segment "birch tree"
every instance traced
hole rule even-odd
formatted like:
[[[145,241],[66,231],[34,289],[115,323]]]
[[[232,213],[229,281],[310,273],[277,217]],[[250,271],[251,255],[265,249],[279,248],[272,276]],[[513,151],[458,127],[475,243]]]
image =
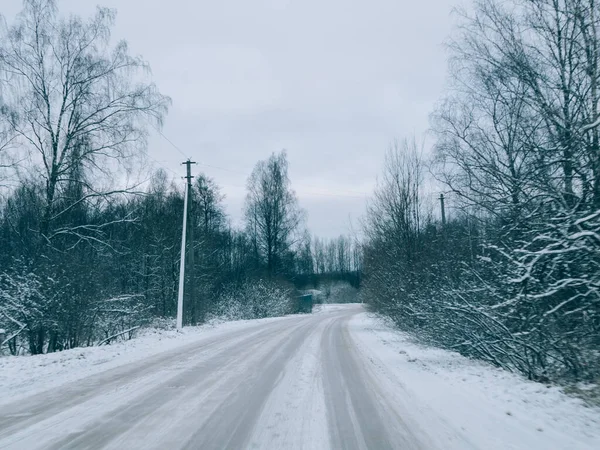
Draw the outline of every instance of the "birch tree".
[[[60,218],[78,203],[100,199],[123,190],[110,186],[111,174],[142,149],[145,141],[147,121],[161,124],[170,100],[161,94],[153,83],[147,81],[148,65],[143,59],[130,55],[125,40],[111,46],[110,33],[116,14],[114,10],[99,7],[94,16],[87,20],[74,16],[61,18],[55,0],[25,0],[23,9],[12,26],[0,37],[0,69],[8,79],[8,87],[4,92],[3,120],[7,122],[21,145],[30,150],[34,160],[39,162],[39,173],[44,183],[44,206],[41,213],[40,234],[49,241],[68,230],[57,230],[54,225]],[[80,197],[69,202],[63,202],[65,190],[74,182],[80,183],[82,190]],[[96,230],[90,227],[82,226],[68,231],[83,237]]]
[[[113,283],[92,282],[89,275],[90,268],[101,272],[105,263],[124,250],[122,244],[111,238],[117,226],[133,222],[130,211],[118,204],[133,186],[127,181],[130,164],[143,154],[148,123],[160,126],[170,102],[149,79],[149,65],[142,58],[130,56],[126,41],[111,43],[110,34],[116,11],[100,7],[90,19],[60,16],[55,0],[24,0],[22,11],[11,26],[0,31],[0,77],[3,81],[0,123],[5,125],[13,146],[27,156],[28,166],[19,165],[20,186],[12,192],[7,202],[3,224],[9,236],[16,236],[21,245],[10,245],[6,256],[10,270],[6,279],[18,280],[31,275],[40,283],[35,311],[41,312],[25,322],[30,336],[30,352],[37,353],[80,345],[92,338],[100,319],[107,316],[106,331],[123,321],[127,311],[135,310],[136,296]]]

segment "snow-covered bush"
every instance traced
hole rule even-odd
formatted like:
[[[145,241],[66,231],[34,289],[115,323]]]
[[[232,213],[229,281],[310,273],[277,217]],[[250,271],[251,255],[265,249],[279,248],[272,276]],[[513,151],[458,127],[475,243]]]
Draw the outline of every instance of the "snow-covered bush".
[[[231,286],[220,296],[212,313],[213,318],[219,318],[225,320],[235,320],[250,319],[280,316],[294,312],[294,299],[292,289],[281,285],[275,282],[270,282],[266,280],[256,280],[258,281],[247,282],[240,286]]]
[[[12,273],[0,273],[0,328],[5,329],[5,338],[0,344],[6,344],[11,354],[18,354],[20,346],[32,353],[40,353],[44,347],[43,337],[40,343],[40,333],[53,325],[48,313],[51,306],[51,299],[44,294],[44,280],[38,276],[19,265]]]
[[[96,344],[128,330],[135,329],[147,322],[149,308],[145,306],[141,295],[119,295],[108,297],[76,292],[68,282],[59,283],[53,277],[37,275],[20,262],[16,261],[12,272],[0,273],[0,327],[6,330],[4,339],[0,342],[12,354],[30,353],[37,354]]]
[[[367,212],[364,291],[373,308],[392,317],[398,325],[431,342],[527,375],[531,379],[596,381],[600,375],[600,163],[600,122],[598,118],[598,71],[573,69],[577,67],[600,67],[599,37],[588,30],[598,30],[597,3],[590,1],[560,1],[484,0],[476,2],[472,12],[462,13],[459,31],[451,46],[451,85],[431,118],[436,140],[431,170],[437,180],[424,180],[425,163],[416,151],[394,149],[386,159],[383,175]],[[440,181],[444,194],[433,203],[422,190]],[[427,214],[428,203],[442,214]],[[570,49],[565,58],[564,45]]]

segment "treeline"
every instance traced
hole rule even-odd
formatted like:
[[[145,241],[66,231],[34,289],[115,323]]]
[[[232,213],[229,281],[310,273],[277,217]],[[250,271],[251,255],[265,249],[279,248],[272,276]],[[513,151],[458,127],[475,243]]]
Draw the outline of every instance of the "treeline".
[[[374,307],[390,316],[403,328],[417,333],[428,341],[540,380],[597,380],[600,375],[600,139],[599,90],[600,75],[599,6],[594,0],[477,0],[472,13],[462,13],[458,37],[450,44],[452,85],[431,118],[436,141],[433,161],[426,161],[417,147],[410,142],[392,149],[387,156],[384,173],[370,208],[366,225],[365,266],[365,295]],[[427,173],[432,173],[446,191],[449,222],[441,224],[438,202],[425,195],[425,187],[433,184]]]
[[[144,193],[113,198],[107,203],[97,204],[81,201],[83,190],[72,199],[79,204],[61,217],[61,238],[47,242],[41,241],[39,205],[44,203],[43,186],[30,181],[23,183],[9,195],[0,209],[0,245],[3,250],[0,260],[0,328],[7,330],[6,343],[12,353],[18,353],[20,347],[33,354],[56,351],[100,342],[114,335],[163,318],[169,319],[176,316],[184,191],[180,183],[176,185],[163,169],[155,172]],[[238,231],[230,226],[224,207],[224,197],[213,180],[200,173],[193,181],[189,214],[184,309],[184,324],[198,324],[214,317],[229,319],[261,318],[295,312],[300,290],[328,285],[333,281],[349,281],[357,278],[355,265],[356,250],[348,238],[342,237],[327,243],[317,238],[313,247],[309,236],[298,222],[289,227],[281,226],[297,214],[301,214],[287,178],[285,154],[281,153],[258,165],[249,183],[250,192],[246,204],[246,228]],[[253,191],[256,176],[267,182],[261,184],[264,189],[274,179],[286,180],[284,186],[274,184],[262,192]],[[320,249],[328,249],[320,264]],[[281,201],[280,192],[287,192],[287,201]],[[273,217],[286,217],[282,223]]]
[[[362,253],[360,243],[356,237],[341,235],[337,238],[331,239],[323,239],[315,236],[311,241],[310,236],[305,236],[303,251],[303,259],[306,263],[305,269],[298,278],[299,284],[316,288],[326,287],[336,283],[346,283],[356,289],[360,288]]]
[[[0,30],[0,320],[0,352],[39,354],[104,342],[146,324],[176,317],[184,195],[183,182],[175,183],[162,169],[153,173],[135,168],[145,166],[145,140],[149,126],[160,127],[171,103],[147,77],[148,63],[130,55],[126,43],[109,44],[115,11],[101,7],[89,21],[75,16],[61,19],[54,0],[24,0],[24,9],[10,28]],[[322,277],[357,278],[359,262],[354,243],[343,237],[331,243],[311,238],[305,226],[305,216],[291,187],[286,154],[282,152],[258,163],[247,181],[247,195],[244,212],[245,227],[233,229],[225,213],[223,193],[211,178],[197,173],[189,193],[184,318],[186,324],[199,324],[215,316],[232,319],[265,317],[295,312],[300,289],[318,287]]]

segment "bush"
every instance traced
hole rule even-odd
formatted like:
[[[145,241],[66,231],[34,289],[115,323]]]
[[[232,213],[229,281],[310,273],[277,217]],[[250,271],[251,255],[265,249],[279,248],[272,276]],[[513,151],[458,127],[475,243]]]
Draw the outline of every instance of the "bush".
[[[246,282],[240,286],[232,286],[226,289],[224,293],[220,296],[214,309],[212,314],[213,318],[217,318],[225,320],[240,320],[282,316],[294,312],[294,294],[292,289],[277,283],[264,280],[259,280],[255,282]]]

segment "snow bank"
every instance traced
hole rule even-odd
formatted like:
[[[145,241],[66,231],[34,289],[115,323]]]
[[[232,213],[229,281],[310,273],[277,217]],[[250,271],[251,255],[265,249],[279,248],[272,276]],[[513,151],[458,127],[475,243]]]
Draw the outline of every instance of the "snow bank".
[[[600,409],[587,407],[582,401],[567,396],[559,388],[531,382],[519,376],[444,350],[424,347],[412,341],[409,336],[394,329],[383,320],[367,313],[355,315],[349,325],[350,332],[360,350],[372,363],[371,367],[377,379],[389,387],[388,392],[395,392],[398,401],[411,411],[411,417],[427,427],[440,448],[449,449],[479,448],[488,450],[526,449],[530,450],[565,449],[600,449]]]

